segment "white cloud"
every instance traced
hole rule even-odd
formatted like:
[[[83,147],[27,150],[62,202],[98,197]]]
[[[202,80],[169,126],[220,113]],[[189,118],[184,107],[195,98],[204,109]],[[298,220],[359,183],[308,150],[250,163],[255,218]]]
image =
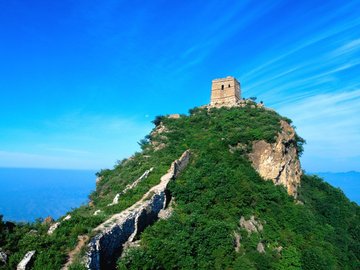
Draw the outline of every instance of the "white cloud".
[[[359,49],[360,51],[360,39],[357,39],[349,41],[348,42],[332,52],[330,55],[332,57],[337,57],[342,56],[345,54],[351,54],[357,52]]]
[[[147,134],[152,129],[152,124],[147,120],[142,117],[116,117],[100,115],[85,115],[78,113],[70,113],[57,119],[36,125],[36,129],[16,130],[2,130],[3,134],[5,133],[9,136],[15,135],[20,138],[27,138],[27,140],[16,140],[16,144],[12,145],[0,143],[0,167],[34,167],[57,168],[74,168],[91,169],[108,168],[113,166],[116,160],[124,158],[129,156],[140,149],[137,142]],[[28,143],[29,139],[32,143]]]
[[[311,171],[321,171],[321,167],[325,167],[322,161],[327,160],[328,170],[339,171],[344,171],[354,169],[354,163],[360,165],[359,155],[360,143],[360,109],[360,90],[346,92],[321,94],[317,95],[295,102],[280,106],[278,109],[280,113],[289,117],[293,120],[299,134],[307,140],[304,157],[304,168]],[[330,166],[329,162],[335,163]],[[355,168],[359,171],[360,167]]]

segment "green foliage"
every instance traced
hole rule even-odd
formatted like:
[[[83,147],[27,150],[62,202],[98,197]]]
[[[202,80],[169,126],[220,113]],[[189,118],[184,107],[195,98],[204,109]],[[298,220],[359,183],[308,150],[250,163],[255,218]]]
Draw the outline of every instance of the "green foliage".
[[[150,142],[148,138],[144,138],[142,139],[138,142],[138,143],[142,150],[146,150],[145,149],[149,144]]]
[[[305,204],[314,214],[318,223],[322,224],[323,228],[320,232],[328,244],[322,243],[322,247],[318,246],[308,246],[307,251],[303,253],[303,259],[304,269],[311,269],[314,264],[320,269],[360,269],[360,218],[359,220],[360,209],[357,204],[349,201],[340,189],[336,189],[318,177],[305,175],[302,179],[302,186],[300,198]],[[310,265],[306,268],[305,265]],[[337,262],[333,259],[336,258]]]
[[[311,270],[315,269],[320,270],[329,270],[336,269],[334,262],[334,260],[329,256],[328,252],[317,247],[309,247],[309,249],[308,249],[303,252],[302,263],[304,265],[303,269],[306,270]]]
[[[295,137],[296,145],[299,158],[303,153],[304,149],[304,144],[306,144],[305,138],[304,140],[303,138],[296,134],[295,133]]]
[[[331,226],[319,221],[318,214],[308,205],[296,205],[283,188],[275,186],[270,182],[264,182],[253,169],[246,157],[246,152],[238,151],[231,153],[228,145],[234,146],[239,143],[249,145],[254,140],[264,140],[274,143],[279,126],[280,117],[275,113],[259,109],[251,110],[247,108],[241,110],[224,108],[207,110],[195,108],[190,111],[192,116],[176,120],[163,118],[163,123],[170,131],[167,135],[168,151],[179,153],[189,147],[195,154],[191,164],[178,180],[171,183],[170,189],[176,201],[175,213],[166,221],[160,221],[145,230],[141,238],[142,248],[134,249],[119,263],[121,269],[308,269],[313,265],[306,252],[311,247],[321,250],[323,255],[319,262],[327,261],[326,267],[340,269],[357,269],[354,265],[342,261],[347,252],[334,249],[335,243],[330,243],[328,237],[332,230]],[[249,236],[242,230],[241,248],[239,254],[234,251],[232,232],[238,229],[238,223],[241,216],[249,217],[255,215],[265,222],[264,231],[258,234],[253,233]],[[266,254],[259,254],[255,249],[260,240],[267,245]],[[301,154],[304,140],[297,135],[295,144]],[[273,249],[280,246],[284,247],[280,254]],[[349,202],[344,202],[344,208],[349,209]],[[348,238],[346,231],[342,231],[342,236]]]
[[[280,270],[300,270],[302,269],[301,264],[301,255],[295,247],[291,246],[289,248],[285,248],[282,252],[281,257],[277,264],[275,264],[275,269]],[[314,269],[318,269],[316,268],[311,268]],[[306,262],[305,265],[307,265]]]
[[[164,116],[160,115],[156,116],[154,120],[151,122],[156,126],[160,125],[161,121],[163,120]]]
[[[172,162],[189,148],[193,153],[190,164],[182,175],[175,181],[170,183],[169,189],[175,199],[174,211],[170,219],[158,221],[141,234],[141,247],[130,250],[126,257],[118,262],[118,269],[359,269],[359,206],[349,202],[341,192],[314,176],[304,176],[299,199],[305,203],[299,206],[287,194],[284,188],[263,180],[252,167],[247,157],[254,140],[263,140],[273,143],[280,129],[280,120],[291,121],[269,110],[247,106],[243,108],[195,108],[190,110],[190,115],[176,119],[159,116],[153,121],[156,127],[163,123],[167,131],[160,134],[153,133],[140,142],[143,151],[116,164],[113,170],[101,170],[97,175],[100,179],[95,190],[90,196],[92,206],[85,205],[71,211],[72,219],[62,222],[53,235],[47,235],[48,226],[39,220],[32,224],[18,224],[12,229],[0,219],[0,246],[10,254],[8,265],[0,269],[14,269],[26,252],[35,249],[37,253],[33,269],[60,269],[67,259],[67,254],[76,247],[79,235],[93,236],[93,229],[115,213],[120,212],[135,203],[153,186],[157,184]],[[238,226],[241,215],[248,219],[253,214],[264,224],[264,231],[249,234]],[[122,195],[126,186],[140,177],[144,172],[153,167],[153,172],[136,187]],[[241,245],[238,253],[234,248],[234,231],[241,235]],[[300,154],[305,142],[302,138],[296,135],[294,143]],[[152,145],[155,141],[167,144],[165,148],[155,151]],[[265,246],[265,253],[257,253],[256,248],[260,240]],[[121,193],[119,203],[108,207],[117,193]],[[85,269],[77,261],[70,269]],[[98,208],[102,211],[98,216],[92,215]],[[275,250],[280,246],[284,248],[280,253]]]
[[[282,119],[285,121],[290,125],[291,125],[293,121],[292,120],[288,118],[283,116]]]
[[[86,270],[87,268],[83,265],[79,263],[75,263],[77,264],[72,264],[69,268],[69,270]]]

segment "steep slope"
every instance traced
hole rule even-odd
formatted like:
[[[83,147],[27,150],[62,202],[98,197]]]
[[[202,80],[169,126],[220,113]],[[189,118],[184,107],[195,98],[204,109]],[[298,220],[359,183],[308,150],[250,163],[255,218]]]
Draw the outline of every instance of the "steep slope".
[[[17,226],[2,238],[0,246],[9,259],[0,269],[14,269],[28,251],[35,250],[32,269],[60,269],[66,264],[71,269],[84,269],[86,260],[90,269],[98,269],[106,260],[112,265],[118,260],[118,268],[123,269],[357,269],[359,265],[359,206],[349,202],[343,194],[315,177],[303,176],[298,158],[303,142],[290,125],[291,121],[280,116],[275,112],[246,101],[241,107],[225,108],[195,108],[186,116],[157,117],[153,122],[156,126],[151,134],[141,141],[142,151],[128,159],[118,162],[112,170],[103,170],[98,173],[97,190],[90,196],[91,202],[69,213],[71,218],[59,219],[57,227],[50,236],[47,231],[53,224],[34,223]],[[164,185],[164,176],[170,174],[169,167],[189,149],[192,155],[179,173]],[[123,230],[125,223],[130,225],[131,230]],[[166,194],[167,198],[165,204],[160,194]],[[100,239],[112,244],[103,246]],[[91,266],[89,258],[93,261],[99,261]]]
[[[275,185],[282,185],[287,189],[288,193],[296,198],[298,194],[298,189],[300,182],[302,172],[298,155],[298,146],[295,141],[302,142],[302,138],[297,138],[295,131],[286,121],[282,120],[280,121],[281,127],[281,131],[277,136],[276,142],[271,144],[263,140],[253,142],[252,149],[249,157],[254,167],[264,179],[269,179],[273,181]]]

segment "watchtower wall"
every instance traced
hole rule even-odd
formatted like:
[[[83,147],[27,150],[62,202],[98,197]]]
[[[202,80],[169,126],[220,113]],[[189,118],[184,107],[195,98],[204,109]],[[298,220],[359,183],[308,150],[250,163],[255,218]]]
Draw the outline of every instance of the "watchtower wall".
[[[236,79],[236,78],[229,76],[225,78],[215,79],[212,81],[211,102],[210,104],[213,106],[220,106],[227,105],[229,106],[237,104],[237,103],[241,98],[241,89],[240,84]]]

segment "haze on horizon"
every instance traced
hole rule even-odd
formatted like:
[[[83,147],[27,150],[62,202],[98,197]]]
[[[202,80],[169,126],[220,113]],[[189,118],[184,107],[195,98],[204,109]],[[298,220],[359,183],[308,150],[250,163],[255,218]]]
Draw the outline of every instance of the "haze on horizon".
[[[151,120],[157,115],[173,113],[186,113],[190,108],[209,103],[211,80],[229,75],[236,77],[241,83],[243,97],[255,96],[267,106],[292,119],[299,133],[307,142],[301,164],[306,171],[360,171],[360,37],[360,1],[269,1],[261,3],[252,1],[192,1],[68,1],[0,1],[0,92],[0,167],[31,167],[89,169],[111,168],[116,161],[129,156],[139,149],[137,142],[152,129]]]

